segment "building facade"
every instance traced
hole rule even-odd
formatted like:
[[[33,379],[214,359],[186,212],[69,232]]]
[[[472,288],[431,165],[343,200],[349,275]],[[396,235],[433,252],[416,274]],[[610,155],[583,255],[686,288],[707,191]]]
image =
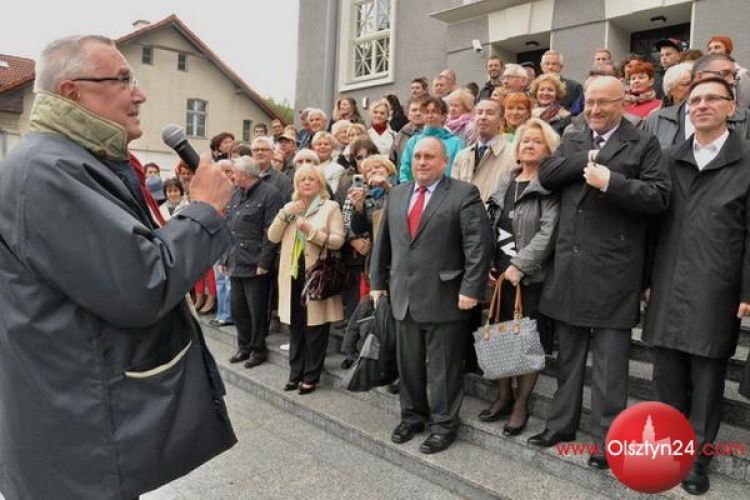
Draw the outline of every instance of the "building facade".
[[[130,148],[143,163],[155,161],[169,175],[177,160],[176,155],[161,141],[161,131],[166,124],[175,123],[184,128],[193,147],[198,151],[208,150],[210,138],[223,131],[232,132],[238,140],[251,140],[253,124],[263,123],[270,125],[271,120],[279,117],[266,101],[251,88],[237,75],[176,16],[172,15],[157,23],[141,21],[134,23],[134,31],[116,40],[117,46],[126,58],[148,100],[141,108],[142,137],[131,143]],[[0,87],[0,139],[6,130],[7,151],[28,129],[28,116],[33,100],[33,70],[26,82],[5,92]],[[14,104],[11,111],[4,111],[3,103]]]
[[[746,28],[750,5],[746,0],[391,0],[300,0],[296,110],[315,105],[329,111],[339,94],[353,95],[362,105],[391,92],[405,100],[411,78],[425,76],[431,79],[446,67],[455,70],[460,84],[486,81],[484,66],[487,57],[496,53],[506,62],[538,61],[546,49],[559,50],[565,57],[564,76],[582,80],[591,66],[593,50],[608,47],[617,63],[630,52],[653,55],[653,43],[662,38],[673,37],[685,40],[691,47],[703,50],[712,35],[723,34],[735,40],[734,56],[743,66],[750,62],[750,33]]]

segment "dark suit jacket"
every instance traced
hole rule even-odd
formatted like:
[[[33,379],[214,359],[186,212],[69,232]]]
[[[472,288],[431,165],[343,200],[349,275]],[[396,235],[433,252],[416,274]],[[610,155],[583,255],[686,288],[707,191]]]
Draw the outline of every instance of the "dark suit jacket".
[[[397,186],[391,190],[371,260],[371,286],[373,290],[389,290],[394,317],[402,321],[408,311],[417,323],[439,323],[466,320],[470,314],[458,308],[458,294],[479,299],[483,297],[493,249],[489,219],[480,198],[478,189],[474,185],[443,176],[426,206],[415,239],[411,239],[408,233],[407,214],[414,181]]]
[[[549,316],[576,326],[619,329],[632,328],[638,320],[646,251],[646,234],[650,216],[663,212],[667,207],[671,188],[668,175],[661,162],[661,149],[655,137],[637,129],[627,119],[623,121],[598,154],[597,162],[610,168],[611,175],[607,192],[602,192],[587,185],[583,177],[588,152],[592,147],[592,132],[588,127],[583,131],[566,134],[559,148],[539,166],[539,180],[544,187],[561,195],[561,208],[553,267],[545,283],[540,310]]]

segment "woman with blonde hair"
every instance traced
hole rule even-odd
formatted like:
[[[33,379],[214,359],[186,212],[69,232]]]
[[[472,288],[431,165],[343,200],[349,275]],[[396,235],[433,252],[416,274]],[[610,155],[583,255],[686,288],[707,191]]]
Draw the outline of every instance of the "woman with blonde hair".
[[[319,167],[322,170],[326,180],[332,192],[336,191],[341,175],[345,172],[345,168],[336,161],[335,154],[338,144],[334,136],[327,132],[322,131],[315,134],[312,140],[312,148],[318,156],[320,162]]]
[[[280,321],[290,326],[290,375],[284,390],[290,391],[298,389],[300,394],[307,394],[315,390],[319,382],[325,359],[330,323],[344,319],[341,294],[322,300],[309,300],[304,306],[302,294],[305,282],[305,270],[316,263],[324,247],[333,252],[343,246],[345,235],[342,216],[337,203],[329,199],[326,189],[326,181],[321,171],[313,165],[304,164],[297,168],[294,178],[294,192],[291,201],[280,210],[268,229],[268,237],[271,242],[281,243],[278,279],[279,300],[278,309]]]
[[[377,146],[380,153],[386,156],[390,155],[390,152],[394,142],[395,136],[395,132],[390,128],[389,121],[391,113],[391,106],[387,99],[381,99],[372,106],[370,110],[370,126],[368,130],[368,134],[371,141]]]
[[[539,118],[550,124],[558,135],[562,135],[564,129],[571,121],[572,117],[569,111],[559,104],[565,94],[566,89],[564,84],[556,74],[543,74],[536,78],[531,84],[529,90],[529,95],[534,99],[536,104],[532,111],[531,116],[535,118]]]
[[[536,319],[542,345],[547,352],[551,352],[552,336],[551,321],[541,315],[538,310],[542,287],[554,248],[557,224],[559,217],[559,198],[541,186],[537,177],[538,168],[542,161],[559,146],[559,137],[545,121],[532,117],[517,129],[514,150],[518,165],[503,176],[488,203],[488,207],[496,241],[496,249],[490,274],[491,280],[502,279],[499,321],[506,321],[514,318],[514,303],[516,285],[520,285],[524,315]],[[517,388],[514,398],[510,378],[503,378],[498,381],[497,400],[479,414],[480,421],[495,421],[505,416],[510,417],[503,430],[504,435],[517,435],[524,429],[529,417],[528,401],[537,380],[538,372],[516,376]]]
[[[338,99],[333,110],[331,122],[329,127],[329,131],[332,129],[333,124],[340,120],[347,120],[353,123],[364,123],[364,121],[360,115],[355,98],[345,96]]]
[[[465,88],[458,88],[449,94],[447,99],[449,108],[448,117],[444,126],[461,139],[464,147],[468,147],[474,144],[477,136],[473,120],[474,98],[470,91]]]

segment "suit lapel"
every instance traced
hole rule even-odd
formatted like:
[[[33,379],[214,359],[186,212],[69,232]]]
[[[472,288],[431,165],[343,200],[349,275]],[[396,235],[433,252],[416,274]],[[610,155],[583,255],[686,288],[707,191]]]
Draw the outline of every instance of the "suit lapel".
[[[450,183],[450,180],[444,176],[436,187],[430,198],[429,202],[425,208],[423,213],[416,233],[414,238],[415,242],[417,240],[432,216],[433,216],[447,196]]]

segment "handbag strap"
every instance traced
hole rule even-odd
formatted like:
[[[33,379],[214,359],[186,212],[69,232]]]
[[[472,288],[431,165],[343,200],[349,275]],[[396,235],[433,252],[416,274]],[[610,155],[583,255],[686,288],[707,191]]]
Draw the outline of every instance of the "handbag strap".
[[[520,283],[516,285],[514,307],[514,320],[520,320],[523,316],[523,304],[521,287]]]

